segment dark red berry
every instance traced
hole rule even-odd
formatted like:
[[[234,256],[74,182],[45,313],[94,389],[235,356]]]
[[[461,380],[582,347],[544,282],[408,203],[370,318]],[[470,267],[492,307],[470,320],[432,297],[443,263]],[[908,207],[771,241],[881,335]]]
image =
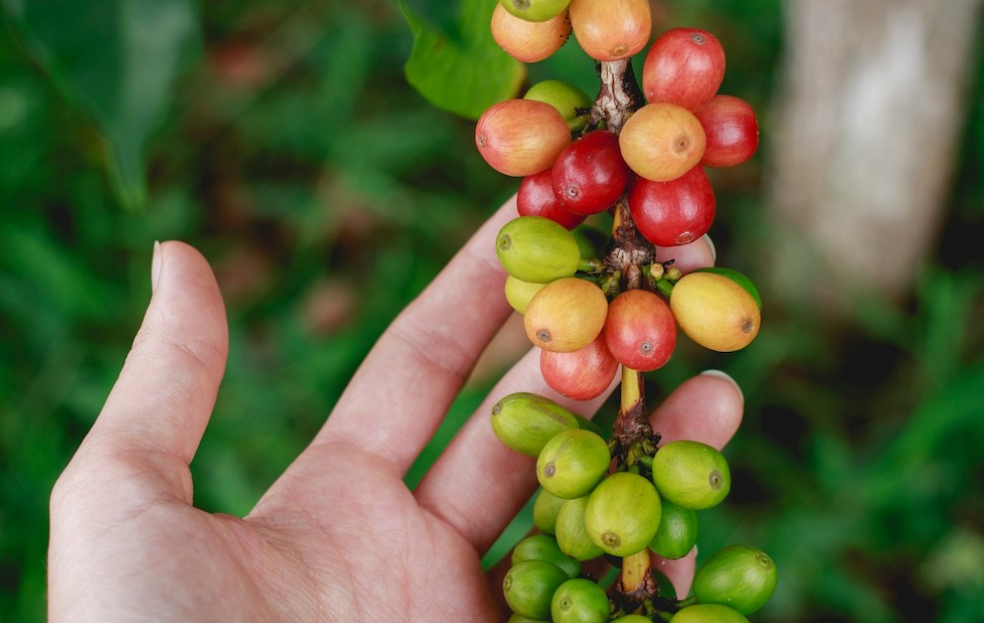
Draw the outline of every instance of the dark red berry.
[[[715,199],[712,186],[705,171],[699,164],[677,179],[667,182],[655,182],[640,178],[633,184],[628,194],[628,202],[631,214],[640,233],[653,244],[664,246],[676,246],[694,241],[709,230],[715,215]]]
[[[577,214],[588,215],[604,211],[617,201],[624,191],[630,175],[629,169],[622,158],[617,135],[607,131],[599,130],[590,133],[572,143],[560,153],[552,169],[552,181],[554,193],[566,209]]]
[[[551,179],[551,169],[525,177],[519,187],[517,197],[517,211],[522,216],[539,216],[548,218],[570,230],[574,229],[584,221],[586,217],[572,212],[564,208],[554,192]]]

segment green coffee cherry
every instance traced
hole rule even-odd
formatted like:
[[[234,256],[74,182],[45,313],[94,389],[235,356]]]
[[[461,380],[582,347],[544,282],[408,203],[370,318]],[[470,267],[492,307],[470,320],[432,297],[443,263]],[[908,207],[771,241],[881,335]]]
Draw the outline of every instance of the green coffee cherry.
[[[553,595],[551,605],[552,623],[606,623],[609,619],[610,605],[606,592],[596,582],[585,579],[571,579],[562,584]]]
[[[540,489],[534,502],[533,511],[533,522],[537,529],[548,535],[555,535],[557,518],[561,507],[565,500],[557,497],[542,489]]]
[[[545,284],[541,283],[531,283],[520,280],[508,274],[504,288],[506,300],[514,310],[521,314],[525,314],[529,302],[532,298]]]
[[[653,480],[661,496],[685,508],[700,510],[715,506],[725,498],[730,490],[731,479],[729,467],[723,455],[713,447],[696,441],[678,440],[667,444],[659,448],[653,460],[652,470]]]
[[[550,623],[550,620],[545,620],[531,619],[515,613],[513,613],[507,621],[507,623]]]
[[[507,603],[513,612],[532,619],[549,620],[552,596],[558,587],[570,578],[563,570],[550,563],[538,560],[525,560],[511,567],[503,581],[503,593]]]
[[[776,587],[778,576],[776,566],[769,556],[757,548],[741,545],[735,545],[721,549],[710,557],[698,570],[694,579],[693,590],[698,603],[726,605],[745,615],[751,614],[761,608],[771,597]]]
[[[564,430],[578,429],[578,422],[573,413],[554,401],[542,396],[527,392],[517,392],[504,397],[493,406],[491,420],[494,433],[503,444],[516,451],[531,457],[537,457],[550,439]]]
[[[590,493],[604,477],[608,470],[611,458],[607,442],[595,433],[579,429],[563,431],[551,438],[538,456],[536,471],[538,480],[543,488],[559,498],[569,499],[582,497]]]
[[[611,621],[611,623],[653,623],[653,621],[645,616],[634,614],[629,614],[618,618]]]
[[[663,497],[661,501],[661,517],[658,529],[655,536],[649,546],[652,551],[667,559],[678,559],[683,557],[691,551],[696,541],[698,530],[697,514],[695,510],[684,508]]]
[[[498,259],[508,274],[522,281],[533,283],[548,283],[557,279],[575,275],[580,261],[580,251],[573,235],[566,228],[550,219],[538,216],[521,216],[507,223],[500,229],[496,242],[496,248]]]
[[[593,105],[591,98],[579,88],[569,83],[558,80],[544,80],[532,86],[524,95],[524,99],[540,101],[552,105],[561,115],[565,121],[570,121],[578,116],[577,109],[590,109]]]
[[[671,623],[749,623],[747,619],[740,613],[732,609],[725,606],[714,604],[697,604],[682,609],[675,614],[671,619]]]
[[[661,517],[661,501],[656,489],[650,481],[639,475],[620,471],[608,477],[593,490],[586,504],[584,518],[585,528],[591,540],[609,554],[621,557],[629,556],[641,551],[649,545],[656,533]]]
[[[589,497],[585,497],[572,500],[566,500],[561,507],[557,517],[555,535],[562,552],[582,562],[600,557],[605,552],[587,535],[584,518],[584,512]]]
[[[525,560],[539,560],[553,564],[564,571],[571,578],[577,577],[581,572],[581,566],[580,562],[564,554],[560,549],[555,538],[548,535],[532,535],[519,542],[514,548],[511,559],[511,564],[515,565]]]

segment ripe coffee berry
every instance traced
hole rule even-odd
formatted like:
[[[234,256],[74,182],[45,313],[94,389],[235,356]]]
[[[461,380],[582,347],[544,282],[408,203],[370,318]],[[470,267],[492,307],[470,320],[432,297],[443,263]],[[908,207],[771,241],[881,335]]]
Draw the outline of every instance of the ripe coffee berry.
[[[606,343],[613,356],[622,364],[634,370],[651,371],[663,366],[670,358],[675,348],[677,326],[669,306],[656,294],[643,290],[628,290],[615,297],[609,306],[609,311],[604,330]]]
[[[606,343],[604,331],[590,345],[576,351],[564,353],[541,350],[540,357],[540,367],[543,378],[552,389],[565,396],[578,400],[588,400],[599,396],[610,386],[618,371],[619,363],[611,353]]]
[[[628,196],[628,202],[634,222],[642,235],[652,243],[661,246],[674,246],[689,243],[708,232],[715,217],[715,196],[707,174],[700,166],[695,166],[679,178],[665,182],[655,182],[641,178],[634,182]]]
[[[643,68],[643,91],[648,102],[668,102],[695,111],[707,103],[716,93],[723,79],[725,68],[725,53],[718,39],[706,31],[692,28],[677,28],[666,32],[655,40],[648,51]]]
[[[703,156],[706,140],[704,130],[695,116],[685,108],[671,103],[651,103],[637,110],[625,123],[619,136],[619,142],[623,158],[631,169],[638,175],[652,181],[668,181],[678,178],[696,165]]]
[[[550,168],[557,156],[570,142],[570,131],[560,113],[552,105],[533,100],[511,99],[497,103],[484,112],[476,124],[475,142],[480,154],[491,167],[503,174],[516,177],[523,177]]]
[[[566,10],[548,20],[536,22],[527,20],[509,13],[503,5],[499,4],[494,9],[491,21],[491,33],[495,41],[509,54],[521,62],[532,63],[546,59],[566,43],[572,30]]]
[[[729,167],[741,164],[749,159],[756,152],[759,141],[759,130],[757,120],[752,107],[739,98],[727,95],[716,95],[709,103],[694,114],[705,129],[705,152],[700,164],[713,167]]]
[[[613,61],[630,57],[641,51],[650,39],[652,23],[649,0],[572,0],[569,7],[570,16],[575,36],[581,48],[594,59],[600,61]]]
[[[517,195],[517,211],[522,216],[539,216],[548,218],[570,230],[581,224],[586,219],[584,215],[574,213],[563,206],[561,201],[554,192],[552,178],[552,168],[526,177],[520,184]]]
[[[559,155],[553,167],[551,176],[554,193],[568,211],[583,215],[599,213],[612,205],[623,193],[629,178],[629,169],[621,155],[618,138],[615,134],[601,129],[590,133],[567,146]]]

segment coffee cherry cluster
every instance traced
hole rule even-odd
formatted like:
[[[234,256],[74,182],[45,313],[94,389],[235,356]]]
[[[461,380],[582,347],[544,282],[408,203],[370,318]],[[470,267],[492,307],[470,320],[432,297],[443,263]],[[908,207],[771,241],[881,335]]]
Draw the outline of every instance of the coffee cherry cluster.
[[[498,438],[509,448],[536,459],[536,475],[541,488],[534,503],[533,522],[540,533],[526,538],[514,548],[510,568],[503,581],[504,597],[515,615],[509,621],[543,621],[589,623],[636,620],[624,605],[610,600],[606,590],[582,570],[582,563],[604,559],[608,561],[657,554],[670,560],[685,557],[696,544],[698,528],[697,512],[720,504],[730,491],[731,476],[727,461],[717,449],[696,441],[681,440],[663,444],[655,454],[646,455],[631,468],[609,473],[613,456],[596,426],[553,401],[537,394],[520,392],[504,397],[493,407],[491,423]],[[701,566],[694,579],[694,597],[679,601],[663,600],[664,611],[675,612],[673,620],[706,623],[740,622],[767,603],[777,583],[776,567],[766,553],[749,546],[730,546],[718,551]]]
[[[624,203],[635,229],[651,245],[671,247],[692,242],[707,233],[715,214],[715,197],[704,166],[734,166],[748,159],[757,149],[758,133],[754,112],[738,98],[716,94],[724,74],[724,53],[716,37],[704,31],[680,28],[663,33],[650,47],[643,70],[643,90],[648,101],[630,113],[617,134],[601,119],[595,123],[591,99],[574,87],[554,80],[538,83],[521,99],[506,100],[489,108],[476,123],[476,146],[489,164],[504,174],[523,177],[517,195],[518,218],[502,229],[497,240],[499,256],[509,275],[505,294],[514,308],[524,314],[530,341],[543,349],[542,366],[546,380],[559,392],[583,400],[600,394],[615,376],[618,364],[640,371],[653,371],[667,362],[675,346],[677,325],[696,342],[714,350],[731,351],[745,347],[756,335],[760,324],[759,299],[750,280],[732,270],[677,276],[662,262],[644,267],[653,288],[621,288],[609,278],[621,266],[569,233],[590,217]],[[548,21],[567,14],[577,34],[578,15],[609,15],[617,4],[600,3],[610,9],[577,9],[598,2],[544,3],[504,0],[495,11],[525,23],[530,14]],[[648,3],[625,3],[643,21],[649,24]],[[588,362],[596,374],[582,374]],[[615,29],[612,42],[625,33]]]
[[[668,362],[675,348],[678,327],[694,341],[715,351],[728,352],[743,348],[756,337],[760,322],[760,301],[755,285],[739,272],[723,268],[700,269],[683,276],[657,262],[646,267],[645,274],[652,289],[639,288],[619,290],[618,277],[604,271],[604,261],[593,256],[595,248],[552,219],[533,215],[516,217],[501,228],[497,238],[497,256],[508,274],[504,291],[509,304],[524,317],[524,327],[531,342],[541,349],[540,368],[547,383],[562,395],[582,401],[599,396],[610,386],[620,366],[643,372],[654,371]]]
[[[758,126],[753,110],[740,99],[718,93],[726,69],[723,47],[710,32],[678,27],[655,38],[646,55],[640,87],[628,60],[648,45],[652,24],[648,0],[499,0],[490,24],[495,42],[521,62],[537,62],[553,54],[573,34],[584,51],[595,60],[602,85],[595,101],[572,85],[551,79],[534,85],[522,97],[493,104],[478,120],[475,137],[479,153],[496,171],[521,179],[517,195],[518,215],[499,230],[495,250],[507,274],[504,296],[523,317],[527,336],[540,350],[540,367],[547,384],[563,396],[583,401],[603,395],[621,369],[621,407],[609,441],[594,424],[541,395],[520,392],[501,399],[492,411],[492,429],[505,446],[535,459],[540,490],[533,511],[538,533],[518,544],[502,587],[514,621],[555,621],[565,623],[642,622],[658,617],[680,623],[740,623],[769,599],[776,585],[776,568],[765,552],[746,546],[727,547],[706,560],[696,575],[692,596],[664,597],[651,566],[651,553],[673,560],[691,553],[697,537],[697,512],[720,504],[730,490],[730,470],[720,451],[693,439],[662,443],[646,417],[641,375],[664,366],[674,352],[678,330],[709,349],[728,353],[746,347],[759,332],[761,300],[750,279],[728,268],[706,268],[683,274],[673,263],[673,248],[696,241],[709,230],[716,212],[715,197],[705,167],[732,167],[747,161],[758,147]],[[606,591],[581,566],[602,559],[621,568],[619,580]],[[594,217],[608,211],[613,219],[610,238],[593,229]]]

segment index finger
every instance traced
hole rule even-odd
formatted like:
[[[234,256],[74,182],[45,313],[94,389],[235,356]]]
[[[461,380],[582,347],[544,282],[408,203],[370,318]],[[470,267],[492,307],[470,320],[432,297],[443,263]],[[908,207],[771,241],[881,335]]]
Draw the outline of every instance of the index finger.
[[[651,419],[654,430],[661,435],[661,445],[677,440],[687,439],[703,442],[720,450],[728,443],[739,427],[743,416],[744,402],[743,395],[737,383],[729,376],[721,371],[709,370],[684,382],[654,413]],[[689,592],[695,571],[697,547],[683,558],[672,560],[653,555],[653,567],[665,575],[673,584],[677,595],[686,596]]]
[[[506,276],[496,257],[495,242],[499,229],[518,214],[514,195],[474,235],[419,297],[397,317],[376,344],[347,387],[324,427],[306,453],[317,460],[322,442],[342,438],[394,463],[401,474],[407,470],[434,433],[480,355],[512,311],[502,294]]]

